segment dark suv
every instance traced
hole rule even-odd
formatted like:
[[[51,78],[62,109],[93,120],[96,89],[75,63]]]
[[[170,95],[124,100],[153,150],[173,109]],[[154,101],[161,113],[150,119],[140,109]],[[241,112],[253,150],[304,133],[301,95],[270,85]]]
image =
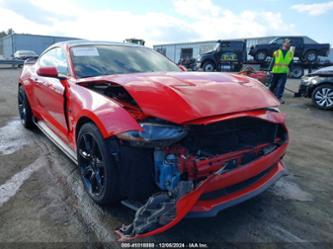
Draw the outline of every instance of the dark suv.
[[[298,96],[302,96],[312,98],[312,102],[317,108],[325,110],[333,110],[333,66],[329,66],[331,67],[326,67],[318,70],[305,76],[301,79],[301,83],[299,89]]]
[[[239,71],[242,67],[242,65],[246,58],[246,41],[223,41],[219,40],[213,50],[209,52],[200,54],[200,55],[197,59],[197,67],[203,69],[203,71],[215,71],[213,70],[222,71]]]
[[[329,51],[330,47],[330,44],[320,44],[311,39],[307,37],[301,37],[293,36],[289,37],[278,37],[272,40],[267,44],[259,44],[252,46],[250,50],[249,55],[253,56],[256,61],[260,62],[265,61],[267,57],[271,57],[275,50],[279,49],[282,45],[285,39],[289,39],[293,47],[294,45],[296,49],[295,52],[295,57],[297,57],[304,61],[311,62],[315,62],[319,56],[328,56]]]

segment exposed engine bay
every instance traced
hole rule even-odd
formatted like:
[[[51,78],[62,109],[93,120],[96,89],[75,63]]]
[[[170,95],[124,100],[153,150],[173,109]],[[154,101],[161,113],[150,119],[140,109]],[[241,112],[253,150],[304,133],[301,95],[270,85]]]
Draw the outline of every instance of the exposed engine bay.
[[[138,122],[144,131],[131,131],[117,135],[119,142],[119,150],[117,154],[119,166],[121,196],[136,212],[132,224],[124,225],[116,232],[124,239],[131,238],[141,234],[145,234],[169,224],[176,216],[176,202],[196,189],[205,181],[214,174],[223,174],[243,166],[261,157],[269,154],[287,141],[287,133],[283,125],[252,117],[241,117],[204,125],[197,124],[179,125],[144,115],[135,101],[123,87],[110,83],[104,84],[89,85],[90,89],[110,98],[124,106]]]

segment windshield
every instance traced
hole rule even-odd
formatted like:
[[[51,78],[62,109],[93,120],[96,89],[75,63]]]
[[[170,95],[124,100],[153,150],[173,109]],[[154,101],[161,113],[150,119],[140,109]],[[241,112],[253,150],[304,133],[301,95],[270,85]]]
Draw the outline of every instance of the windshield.
[[[71,50],[71,54],[76,75],[79,78],[93,77],[96,76],[118,74],[137,73],[150,72],[166,72],[175,71],[179,72],[180,70],[177,66],[162,55],[151,49],[143,47],[115,45],[90,45],[88,46],[83,46],[73,47]]]
[[[219,46],[220,48],[220,43],[219,42],[217,43],[216,44],[214,48],[214,51],[218,50]]]

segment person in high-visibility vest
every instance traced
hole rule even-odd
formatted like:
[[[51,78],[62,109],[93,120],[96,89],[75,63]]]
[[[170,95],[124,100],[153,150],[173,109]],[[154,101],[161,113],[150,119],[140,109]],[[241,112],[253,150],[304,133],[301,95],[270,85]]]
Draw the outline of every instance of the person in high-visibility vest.
[[[290,47],[290,42],[287,38],[283,44],[281,48],[277,50],[273,53],[272,64],[271,63],[272,68],[271,72],[272,74],[272,78],[270,88],[271,92],[279,99],[281,103],[285,103],[282,99],[287,79],[287,76],[289,72],[289,66],[293,59],[294,55],[295,47],[291,46]]]

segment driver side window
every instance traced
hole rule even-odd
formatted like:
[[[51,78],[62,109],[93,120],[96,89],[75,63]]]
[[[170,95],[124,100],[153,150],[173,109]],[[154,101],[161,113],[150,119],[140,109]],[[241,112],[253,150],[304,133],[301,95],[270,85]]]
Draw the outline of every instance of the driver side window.
[[[284,38],[280,38],[276,40],[275,43],[280,44],[278,45],[282,45],[284,41]]]
[[[47,52],[43,55],[42,56],[39,61],[39,65],[43,67],[56,67],[58,71],[59,74],[68,75],[68,67],[66,57],[64,52],[62,48],[54,48]]]

